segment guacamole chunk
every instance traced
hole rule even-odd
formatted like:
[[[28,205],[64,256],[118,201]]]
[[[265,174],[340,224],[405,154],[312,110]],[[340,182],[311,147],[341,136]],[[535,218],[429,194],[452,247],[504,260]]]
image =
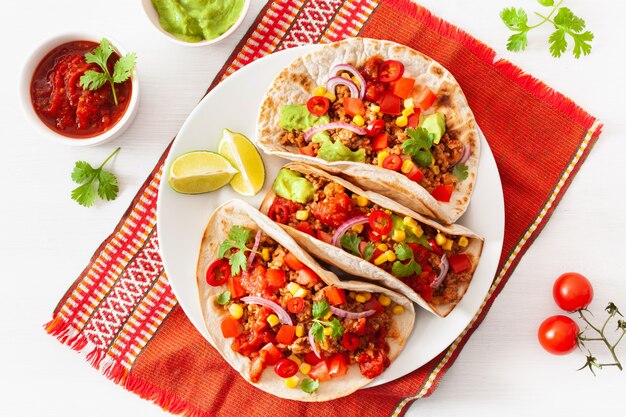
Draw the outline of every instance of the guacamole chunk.
[[[196,42],[215,39],[225,33],[237,20],[241,15],[245,1],[241,0],[152,0],[153,5],[159,16],[160,25],[165,30],[181,40],[188,42]]]
[[[274,192],[279,196],[298,203],[304,204],[311,200],[315,193],[315,188],[312,183],[301,175],[301,174],[285,168],[282,168],[279,172],[275,180],[273,187]]]
[[[287,130],[298,130],[305,131],[316,125],[324,124],[329,122],[329,116],[325,115],[318,117],[310,113],[305,105],[284,105],[280,110],[281,118],[279,122],[280,127]]]
[[[356,151],[352,151],[346,146],[338,140],[334,142],[327,136],[322,142],[322,145],[317,153],[317,157],[329,161],[345,161],[364,162],[366,157],[364,148]]]
[[[423,119],[421,123],[421,127],[425,129],[432,135],[434,140],[434,144],[438,144],[445,133],[446,132],[445,115],[444,113],[435,113],[427,116]]]

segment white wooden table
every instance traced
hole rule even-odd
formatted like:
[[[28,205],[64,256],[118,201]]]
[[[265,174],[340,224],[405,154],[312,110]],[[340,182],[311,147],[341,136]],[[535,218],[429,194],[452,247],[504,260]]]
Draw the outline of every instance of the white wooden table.
[[[80,272],[97,246],[110,233],[159,157],[262,6],[261,0],[255,0],[243,25],[231,38],[213,47],[199,49],[176,46],[156,34],[144,18],[138,1],[110,0],[104,5],[76,0],[39,1],[35,2],[4,2],[0,36],[3,54],[0,69],[0,171],[3,182],[0,203],[0,257],[2,292],[0,307],[0,416],[52,416],[165,415],[159,408],[112,383],[84,362],[77,354],[45,334],[42,328],[58,300]],[[568,0],[564,3],[584,17],[596,36],[592,55],[577,61],[568,56],[558,60],[549,57],[547,45],[548,28],[531,33],[529,50],[518,55],[505,51],[507,33],[497,14],[503,6],[516,5],[533,10],[541,7],[533,0],[445,0],[425,0],[420,2],[438,15],[462,27],[535,76],[569,96],[605,123],[605,132],[544,231],[526,255],[479,330],[473,336],[433,397],[419,401],[410,409],[410,416],[497,416],[623,414],[626,374],[609,367],[595,378],[587,372],[575,372],[585,359],[581,353],[556,358],[546,354],[536,342],[536,328],[545,317],[560,312],[552,301],[551,286],[555,277],[567,270],[581,271],[591,279],[596,292],[592,310],[603,317],[603,308],[610,299],[626,310],[626,270],[624,252],[626,221],[626,198],[623,167],[626,154],[624,100],[626,96],[623,18],[626,8],[624,2]],[[74,29],[98,31],[120,41],[128,50],[137,51],[142,92],[139,115],[125,135],[111,144],[89,149],[74,149],[42,141],[20,112],[17,85],[23,62],[39,41],[55,32]],[[118,200],[88,209],[78,206],[68,196],[73,186],[69,176],[75,160],[84,159],[99,164],[116,145],[123,148],[112,166],[122,186]],[[626,346],[618,350],[626,363]]]

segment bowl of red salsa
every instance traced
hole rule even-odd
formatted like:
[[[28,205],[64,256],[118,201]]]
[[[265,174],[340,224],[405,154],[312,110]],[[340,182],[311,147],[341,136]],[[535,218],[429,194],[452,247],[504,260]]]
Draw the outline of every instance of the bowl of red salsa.
[[[101,68],[95,63],[88,63],[85,59],[85,54],[90,53],[97,48],[102,37],[78,33],[58,36],[44,43],[32,53],[26,64],[22,79],[22,93],[26,115],[39,129],[41,133],[55,141],[74,146],[87,146],[99,144],[119,136],[132,121],[136,113],[138,100],[139,89],[136,71],[126,81],[114,84],[115,92],[108,82],[95,89],[86,89],[81,86],[80,78],[88,71],[102,72]],[[108,38],[113,47],[113,51],[107,62],[108,71],[113,75],[115,62],[127,52],[118,43]]]

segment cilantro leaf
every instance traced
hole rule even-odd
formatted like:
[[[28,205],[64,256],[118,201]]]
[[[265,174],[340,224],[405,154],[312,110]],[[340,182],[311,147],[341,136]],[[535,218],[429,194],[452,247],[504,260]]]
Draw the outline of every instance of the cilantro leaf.
[[[85,207],[90,207],[94,204],[96,192],[92,186],[92,182],[90,181],[72,190],[71,194],[71,198],[76,201],[81,205]]]
[[[549,7],[554,5],[554,0],[538,0],[539,3],[544,6]]]
[[[342,247],[356,255],[356,256],[361,257],[360,251],[359,249],[359,245],[361,241],[360,237],[354,233],[346,233],[341,237],[340,242]]]
[[[553,57],[561,57],[563,52],[567,49],[567,42],[565,38],[565,31],[562,29],[558,29],[550,35],[549,40],[550,46],[549,50]]]
[[[575,43],[574,45],[573,54],[576,58],[580,58],[581,54],[585,56],[591,54],[592,45],[589,43],[594,40],[594,35],[589,31],[579,34],[573,35],[575,34],[570,35],[573,37]]]
[[[301,383],[301,390],[307,393],[312,393],[318,390],[319,386],[319,381],[313,379],[307,378],[305,378]]]
[[[507,50],[515,52],[521,51],[525,50],[528,44],[527,32],[516,33],[511,35],[508,40],[507,45]]]
[[[81,205],[86,207],[90,207],[94,204],[96,197],[96,183],[97,185],[97,194],[101,199],[109,201],[116,199],[119,189],[117,179],[112,173],[103,170],[104,165],[122,148],[117,148],[114,152],[110,154],[102,164],[96,170],[88,163],[84,161],[77,161],[71,175],[72,180],[79,184],[83,184],[71,191],[71,198]]]
[[[340,337],[343,335],[345,329],[337,318],[336,318],[329,322],[328,325],[332,330],[331,337],[335,338]]]
[[[397,257],[400,261],[404,261],[413,258],[413,253],[412,249],[406,244],[402,243],[396,247],[395,252],[395,253]]]
[[[577,33],[582,31],[585,27],[585,21],[574,14],[569,8],[565,7],[561,7],[558,11],[557,15],[554,18],[554,23],[556,26],[566,28],[572,31]]]
[[[97,190],[98,194],[101,199],[109,201],[114,200],[117,196],[119,189],[116,177],[111,173],[107,171],[102,170],[99,174],[98,179],[99,184]]]
[[[374,246],[372,242],[370,242],[364,247],[363,254],[363,260],[364,258],[367,262],[368,261],[372,258],[374,251]]]
[[[86,181],[91,178],[94,174],[94,168],[88,163],[84,161],[77,161],[73,170],[71,174],[71,177],[73,181],[80,184]]]
[[[97,47],[89,53],[85,53],[85,59],[87,63],[94,63],[101,67],[106,67],[109,58],[113,51],[113,47],[109,40],[105,38],[102,38],[98,47]]]
[[[312,311],[313,317],[319,319],[319,318],[323,318],[330,310],[329,309],[329,305],[326,301],[322,300],[323,301],[314,302],[312,307]]]
[[[136,61],[137,57],[135,53],[128,53],[128,54],[120,58],[114,65],[113,79],[115,83],[122,83],[129,79],[132,74]]]
[[[225,305],[229,303],[231,298],[231,294],[230,291],[226,290],[219,294],[217,298],[217,303],[221,305]]]
[[[237,275],[246,267],[247,259],[245,252],[250,250],[246,245],[247,241],[249,240],[251,231],[249,229],[236,225],[229,230],[228,238],[221,243],[218,250],[218,257],[222,260],[228,250],[234,248],[239,249],[236,253],[232,253],[229,258],[229,263],[231,266],[231,275]]]
[[[396,247],[395,252],[398,260],[393,263],[392,268],[392,273],[399,278],[408,277],[412,275],[421,273],[422,269],[420,265],[414,261],[414,255],[412,250],[407,244],[401,243]],[[406,263],[401,262],[408,260],[410,261]]]
[[[237,252],[231,255],[229,259],[229,263],[231,266],[231,275],[237,275],[242,271],[246,269],[247,258],[242,250]]]
[[[433,136],[429,134],[428,130],[421,128],[408,128],[405,132],[409,138],[402,143],[403,151],[404,153],[412,156],[414,161],[421,167],[427,167],[431,165],[433,160],[430,150],[433,144]]]
[[[502,20],[509,29],[516,31],[521,31],[526,32],[528,29],[527,23],[528,21],[528,17],[526,13],[523,9],[511,7],[503,9],[500,13],[500,16]]]
[[[319,322],[315,321],[312,326],[310,330],[311,334],[314,336],[314,340],[321,343],[324,339],[324,329],[323,325]]]
[[[95,90],[103,86],[108,80],[105,74],[91,70],[88,70],[81,76],[79,81],[81,86],[85,89],[90,90]]]
[[[454,167],[453,172],[452,172],[454,176],[456,176],[459,181],[461,181],[465,180],[468,176],[468,169],[467,165],[463,163],[459,163]]]

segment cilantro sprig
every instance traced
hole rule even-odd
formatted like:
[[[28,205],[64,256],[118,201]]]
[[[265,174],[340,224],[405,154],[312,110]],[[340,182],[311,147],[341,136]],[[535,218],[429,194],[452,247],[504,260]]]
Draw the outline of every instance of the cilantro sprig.
[[[123,83],[131,77],[136,61],[137,57],[135,53],[129,53],[117,60],[114,65],[113,75],[110,73],[107,65],[109,58],[113,52],[113,47],[108,39],[102,38],[99,45],[90,53],[85,54],[85,59],[87,63],[93,63],[98,65],[102,70],[102,72],[91,70],[86,71],[80,78],[80,86],[85,90],[97,90],[108,82],[111,86],[114,102],[117,107],[118,104],[115,88],[115,84]]]
[[[86,207],[90,207],[94,204],[97,194],[101,199],[109,201],[114,200],[117,196],[119,189],[116,177],[110,172],[103,170],[103,168],[111,158],[119,152],[121,148],[118,147],[114,152],[109,155],[106,159],[99,167],[95,169],[86,161],[77,161],[71,175],[72,180],[79,184],[83,184],[71,191],[71,198],[81,205]]]
[[[340,242],[343,248],[351,252],[356,256],[361,257],[366,260],[369,261],[373,255],[374,251],[374,245],[370,242],[365,246],[363,250],[363,254],[361,254],[360,249],[361,238],[357,234],[353,233],[346,233],[341,237]]]
[[[454,167],[452,172],[454,176],[456,176],[459,181],[461,181],[465,180],[468,176],[468,168],[466,164],[462,163],[459,163]]]
[[[547,7],[553,7],[547,17],[537,12],[533,13],[542,19],[539,23],[529,26],[527,13],[524,9],[512,7],[503,9],[499,15],[506,26],[515,33],[510,36],[507,43],[507,50],[516,52],[525,50],[528,44],[527,32],[549,22],[554,26],[555,30],[549,37],[549,50],[553,57],[561,57],[568,47],[567,37],[572,39],[574,43],[572,53],[577,60],[582,55],[590,55],[592,47],[591,42],[594,38],[594,34],[590,30],[585,30],[586,24],[584,20],[576,15],[567,7],[560,7],[564,0],[559,1],[555,6],[555,0],[537,0],[541,5]]]
[[[337,318],[330,321],[319,320],[326,316],[330,310],[329,304],[324,300],[318,302],[314,302],[312,308],[312,314],[314,318],[312,326],[310,330],[314,337],[314,340],[319,343],[323,342],[325,338],[324,329],[327,327],[331,329],[331,337],[335,338],[342,336],[345,330]]]
[[[408,128],[405,132],[409,138],[402,143],[403,151],[405,154],[410,155],[417,164],[422,167],[427,167],[431,165],[434,160],[430,151],[433,145],[434,139],[433,135],[429,134],[428,130],[423,128]]]
[[[392,266],[392,273],[396,276],[400,278],[407,277],[411,276],[415,274],[420,274],[422,271],[421,265],[417,263],[414,258],[413,250],[403,242],[396,247],[395,252],[397,259]],[[408,261],[410,262],[403,263],[403,261]]]
[[[319,381],[317,380],[312,379],[308,378],[304,378],[301,384],[301,390],[307,393],[312,393],[318,390],[319,386]]]
[[[228,233],[228,238],[221,243],[218,250],[218,256],[221,260],[225,257],[226,253],[229,249],[238,249],[237,251],[231,254],[228,260],[231,267],[231,274],[236,275],[246,268],[247,260],[246,252],[251,252],[251,249],[246,246],[247,241],[249,240],[251,231],[248,229],[235,224]]]

